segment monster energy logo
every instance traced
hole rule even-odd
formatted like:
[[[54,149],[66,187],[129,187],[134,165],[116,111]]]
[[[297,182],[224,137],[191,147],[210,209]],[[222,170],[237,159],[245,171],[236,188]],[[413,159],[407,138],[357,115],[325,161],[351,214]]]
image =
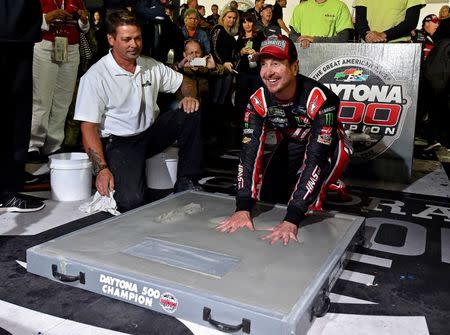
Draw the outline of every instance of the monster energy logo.
[[[330,113],[326,113],[328,114],[325,114],[325,124],[329,126],[331,126],[333,124],[334,118],[334,114]]]

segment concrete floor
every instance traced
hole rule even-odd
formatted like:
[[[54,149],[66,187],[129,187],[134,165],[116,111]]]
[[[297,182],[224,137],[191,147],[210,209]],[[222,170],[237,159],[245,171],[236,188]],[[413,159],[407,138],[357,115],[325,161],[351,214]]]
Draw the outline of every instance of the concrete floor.
[[[307,335],[330,335],[339,334],[343,335],[364,334],[404,334],[421,335],[429,334],[425,318],[417,316],[405,317],[328,314],[315,322]],[[28,334],[50,334],[54,335],[81,334],[123,334],[117,332],[59,318],[0,301],[0,326],[15,335]],[[33,214],[1,213],[0,218],[0,235],[33,235],[83,217],[87,215],[78,209],[80,204],[87,201],[67,202],[59,202],[52,200],[49,191],[29,193],[46,199],[46,207],[41,211]],[[450,184],[449,179],[440,162],[415,159],[413,163],[413,177],[410,184],[378,182],[359,180],[349,178],[346,182],[351,185],[443,197],[450,198]],[[224,333],[181,320],[194,334],[199,335],[207,334],[216,335]],[[331,295],[332,301],[336,303],[362,303],[350,297]],[[436,152],[441,162],[450,162],[450,156],[447,149],[443,148]],[[344,280],[363,280],[364,278],[355,278],[356,274],[343,272]],[[368,304],[374,303],[367,300]],[[27,265],[23,262],[22,267]]]

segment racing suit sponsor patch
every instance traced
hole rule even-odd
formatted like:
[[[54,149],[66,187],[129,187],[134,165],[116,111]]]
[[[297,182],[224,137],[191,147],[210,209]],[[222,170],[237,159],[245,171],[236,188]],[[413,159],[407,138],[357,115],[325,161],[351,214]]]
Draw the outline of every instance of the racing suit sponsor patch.
[[[244,166],[241,164],[239,164],[238,168],[237,183],[238,189],[242,189],[244,186],[244,176],[243,178],[244,170]]]
[[[319,114],[324,114],[334,112],[336,111],[336,107],[335,106],[331,106],[331,107],[326,108],[320,111]]]
[[[312,119],[314,119],[316,114],[322,106],[326,100],[326,96],[320,88],[316,87],[312,89],[310,94],[307,100],[307,110],[308,116]]]
[[[326,126],[321,129],[321,132],[318,137],[317,142],[326,145],[331,145],[332,139],[332,132],[333,128],[331,127]]]
[[[244,122],[247,123],[249,122],[249,119],[251,112],[248,110],[247,109],[244,115]],[[250,103],[247,107],[247,108],[251,108],[251,107]]]
[[[246,136],[244,137],[243,138],[242,143],[244,144],[248,144],[251,140],[251,138]]]
[[[281,108],[276,107],[278,106],[272,106],[268,108],[268,112],[267,113],[269,121],[275,128],[284,128],[288,126],[288,120],[285,111]]]
[[[313,192],[317,182],[318,181],[321,170],[319,166],[315,166],[314,170],[313,170],[311,175],[309,179],[306,184],[306,190],[307,190],[303,198],[304,201],[312,192]]]
[[[255,110],[261,117],[265,117],[266,115],[266,109],[267,111],[266,104],[264,94],[264,90],[261,86],[251,97],[250,100],[252,105]]]
[[[334,114],[332,113],[328,113],[324,115],[325,119],[325,124],[328,126],[332,126],[334,122]]]

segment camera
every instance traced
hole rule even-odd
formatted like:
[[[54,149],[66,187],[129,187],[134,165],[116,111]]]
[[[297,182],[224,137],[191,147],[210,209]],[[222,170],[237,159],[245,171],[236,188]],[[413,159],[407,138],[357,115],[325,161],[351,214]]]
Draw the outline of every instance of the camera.
[[[257,62],[254,61],[254,55],[250,55],[249,53],[248,58],[249,64],[249,68],[255,68],[257,66]]]
[[[195,58],[191,60],[189,64],[191,65],[189,66],[200,66],[205,67],[206,65],[206,58]]]

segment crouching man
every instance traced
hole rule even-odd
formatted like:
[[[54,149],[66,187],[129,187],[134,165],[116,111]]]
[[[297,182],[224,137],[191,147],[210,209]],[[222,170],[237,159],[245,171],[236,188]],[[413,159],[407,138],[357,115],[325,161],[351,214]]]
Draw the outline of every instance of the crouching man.
[[[314,80],[298,74],[299,66],[296,48],[292,41],[282,35],[273,35],[262,42],[259,54],[261,68],[260,75],[264,85],[251,96],[245,115],[242,146],[237,182],[236,212],[218,226],[217,230],[224,232],[232,232],[245,227],[254,231],[251,212],[257,198],[274,203],[288,203],[287,212],[281,223],[270,229],[270,233],[262,237],[273,244],[280,240],[286,245],[290,239],[297,240],[298,227],[302,226],[305,215],[311,209],[320,209],[326,195],[326,191],[331,188],[345,195],[345,185],[338,179],[342,173],[351,153],[351,148],[341,125],[337,119],[339,107],[339,98],[325,86]],[[282,140],[275,150],[263,175],[264,181],[260,180],[265,138],[269,128],[274,129]]]
[[[202,172],[202,144],[200,124],[199,102],[196,98],[196,89],[192,81],[161,63],[149,57],[140,57],[142,46],[141,29],[134,15],[127,11],[111,12],[107,19],[107,38],[111,48],[109,54],[100,59],[81,79],[76,102],[75,119],[82,121],[81,126],[83,145],[93,164],[96,180],[95,184],[98,192],[103,195],[109,195],[112,190],[116,190],[114,197],[120,210],[128,210],[144,204],[146,199],[145,165],[146,159],[160,152],[177,141],[179,149],[179,159],[175,192],[193,189]],[[158,92],[176,93],[180,96],[179,109],[161,112],[157,104]]]

